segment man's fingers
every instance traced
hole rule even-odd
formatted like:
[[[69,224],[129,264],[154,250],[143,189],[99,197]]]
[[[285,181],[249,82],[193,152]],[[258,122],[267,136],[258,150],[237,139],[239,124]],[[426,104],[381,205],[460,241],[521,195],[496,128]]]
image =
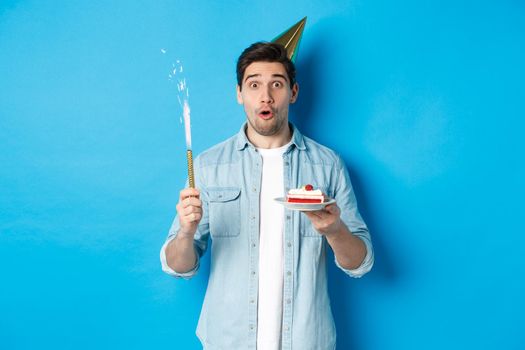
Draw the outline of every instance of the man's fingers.
[[[180,219],[181,225],[185,226],[192,224],[197,223],[201,220],[202,216],[202,201],[199,199],[200,193],[198,189],[191,188],[187,188],[180,191],[180,195],[179,202],[176,207]]]
[[[180,216],[181,216],[194,212],[202,212],[202,203],[197,198],[197,202],[187,204],[186,202],[178,203],[176,206],[177,211]]]
[[[340,210],[336,203],[328,205],[323,209],[327,212],[331,214],[339,214]]]
[[[311,211],[307,211],[303,212],[310,220],[315,229],[322,234],[327,234],[331,232],[334,232],[341,223],[340,218],[340,209],[336,204],[332,204],[327,206],[321,210]]]
[[[187,188],[180,191],[179,200],[176,206],[180,224],[181,226],[181,231],[187,232],[189,234],[195,234],[197,226],[200,221],[202,217],[202,203],[200,199],[200,190],[193,188]]]
[[[324,211],[320,210],[312,212],[312,214],[321,219],[325,216],[325,215]]]
[[[200,199],[195,197],[188,197],[184,199],[183,199],[181,203],[183,208],[192,207],[190,206],[201,207],[202,205],[202,203]]]
[[[304,211],[303,213],[312,220],[317,220],[322,219],[322,211]]]
[[[186,216],[187,222],[191,223],[195,222],[199,222],[202,216],[201,213],[198,213],[194,212],[196,213],[191,213]]]
[[[303,212],[311,219],[316,220],[321,220],[326,219],[333,215],[339,215],[339,209],[337,205],[336,204],[332,204],[325,207],[325,208],[321,210],[311,211],[307,211]]]
[[[200,212],[193,212],[180,216],[180,220],[181,226],[183,226],[197,224],[199,223],[202,217],[202,213]]]
[[[180,191],[179,202],[183,202],[183,200],[189,197],[193,197],[198,198],[200,197],[200,192],[198,189],[194,188],[186,188]]]
[[[183,208],[183,213],[184,215],[188,215],[194,213],[202,213],[202,208],[197,206],[189,206],[185,208]]]

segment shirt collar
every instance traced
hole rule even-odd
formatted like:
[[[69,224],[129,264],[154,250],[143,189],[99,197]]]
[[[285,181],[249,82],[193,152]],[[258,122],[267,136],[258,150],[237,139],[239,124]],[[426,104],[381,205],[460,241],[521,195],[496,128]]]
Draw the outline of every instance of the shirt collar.
[[[247,139],[246,133],[247,121],[242,126],[236,137],[236,149],[240,151],[245,149],[249,145],[255,148],[255,146]],[[297,128],[292,123],[288,123],[291,129],[292,135],[291,144],[296,146],[295,147],[300,150],[304,150],[306,149],[303,136]]]

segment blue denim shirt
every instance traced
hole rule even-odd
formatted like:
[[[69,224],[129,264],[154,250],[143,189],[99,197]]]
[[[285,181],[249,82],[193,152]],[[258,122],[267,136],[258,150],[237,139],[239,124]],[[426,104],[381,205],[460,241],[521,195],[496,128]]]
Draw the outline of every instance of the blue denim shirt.
[[[256,349],[259,244],[259,200],[262,170],[262,159],[255,148],[248,140],[245,133],[246,123],[238,134],[206,151],[194,160],[196,187],[200,189],[203,203],[203,216],[194,238],[194,247],[199,259],[210,245],[211,251],[211,265],[208,285],[196,333],[205,349],[211,350]],[[284,233],[284,284],[282,338],[282,349],[315,350],[336,349],[336,335],[327,288],[326,251],[328,244],[325,238],[316,231],[307,217],[302,212],[286,210]],[[336,200],[341,210],[341,218],[353,234],[361,238],[366,245],[367,253],[360,267],[354,270],[346,270],[335,261],[338,267],[352,277],[360,277],[371,269],[374,260],[372,245],[367,227],[359,214],[354,193],[347,171],[341,158],[331,150],[302,135],[292,124],[293,131],[292,143],[283,156],[285,191],[307,184],[311,184]],[[179,221],[176,217],[160,253],[163,270],[173,276],[190,278],[198,271],[199,261],[191,271],[183,273],[173,271],[166,263],[165,246],[176,236],[179,229]]]

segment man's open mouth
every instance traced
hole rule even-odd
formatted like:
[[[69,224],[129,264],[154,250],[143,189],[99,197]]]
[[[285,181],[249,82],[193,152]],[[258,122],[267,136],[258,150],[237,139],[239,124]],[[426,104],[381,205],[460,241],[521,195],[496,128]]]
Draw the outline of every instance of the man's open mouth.
[[[273,112],[271,109],[265,109],[267,108],[260,110],[258,114],[261,118],[266,120],[272,118],[274,113]]]

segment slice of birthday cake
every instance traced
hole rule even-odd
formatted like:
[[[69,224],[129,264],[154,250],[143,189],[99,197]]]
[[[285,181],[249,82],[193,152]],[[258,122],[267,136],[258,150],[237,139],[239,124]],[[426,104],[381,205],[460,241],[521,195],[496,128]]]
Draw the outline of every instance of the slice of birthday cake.
[[[320,189],[316,189],[314,191],[313,185],[308,184],[298,189],[292,189],[288,191],[287,198],[287,202],[296,203],[324,203],[324,196]]]

